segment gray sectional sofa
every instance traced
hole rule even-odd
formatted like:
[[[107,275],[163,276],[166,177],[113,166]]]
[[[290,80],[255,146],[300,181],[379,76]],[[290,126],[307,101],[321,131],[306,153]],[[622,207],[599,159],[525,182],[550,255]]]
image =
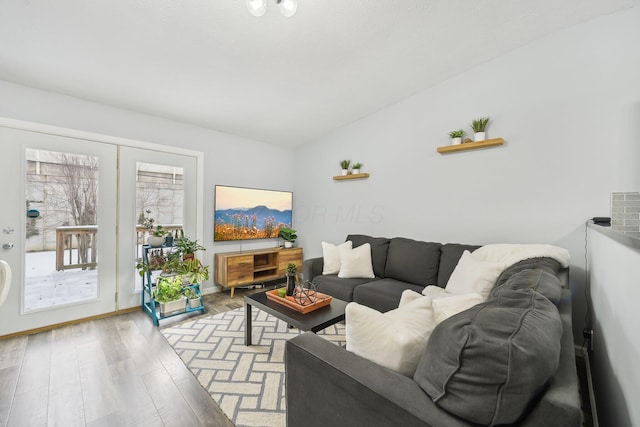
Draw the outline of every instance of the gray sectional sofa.
[[[582,421],[571,322],[571,298],[568,286],[568,271],[552,258],[532,258],[513,264],[500,275],[488,300],[442,322],[433,331],[414,377],[410,378],[375,364],[311,333],[303,333],[286,343],[286,383],[287,423],[288,427],[341,426],[464,426],[493,425],[578,427]],[[375,279],[341,279],[334,275],[322,275],[321,259],[305,260],[305,277],[314,279],[320,286],[320,291],[348,301],[355,301],[384,312],[396,308],[403,290],[412,289],[419,292],[429,283],[444,287],[464,250],[473,250],[479,246],[425,242],[401,238],[386,239],[352,234],[347,239],[352,241],[355,247],[367,242],[371,244]]]
[[[436,284],[444,288],[458,261],[465,250],[474,251],[479,245],[447,244],[420,241],[399,237],[390,239],[360,235],[349,235],[346,240],[352,241],[354,248],[366,243],[371,245],[373,271],[376,279],[360,278],[346,279],[340,278],[335,274],[323,276],[323,257],[304,260],[304,277],[316,283],[319,291],[346,301],[354,301],[383,312],[397,308],[402,292],[408,288],[420,293],[426,285]]]

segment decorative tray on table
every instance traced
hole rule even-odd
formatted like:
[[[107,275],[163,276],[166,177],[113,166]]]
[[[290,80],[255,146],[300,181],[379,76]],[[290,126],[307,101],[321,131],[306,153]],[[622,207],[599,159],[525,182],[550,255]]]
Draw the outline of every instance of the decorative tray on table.
[[[303,304],[300,304],[299,299],[293,296],[288,296],[282,297],[278,295],[278,290],[274,289],[266,292],[267,298],[272,301],[280,304],[304,314],[308,313],[330,304],[332,299],[332,296],[314,291],[310,291],[307,297],[313,299],[314,295],[316,298],[314,302],[307,302]]]

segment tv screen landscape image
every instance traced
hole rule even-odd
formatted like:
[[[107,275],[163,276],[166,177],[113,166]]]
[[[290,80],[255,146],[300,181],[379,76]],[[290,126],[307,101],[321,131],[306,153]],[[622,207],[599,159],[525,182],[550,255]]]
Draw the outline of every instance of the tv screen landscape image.
[[[214,200],[214,241],[223,241],[274,238],[278,237],[279,232],[282,227],[292,227],[292,203],[293,193],[289,191],[282,191],[239,187],[216,185]]]

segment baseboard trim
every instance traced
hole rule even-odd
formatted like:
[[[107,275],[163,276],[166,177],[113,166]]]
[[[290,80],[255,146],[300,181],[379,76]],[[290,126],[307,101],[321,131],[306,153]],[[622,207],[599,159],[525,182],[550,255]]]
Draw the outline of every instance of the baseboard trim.
[[[141,310],[141,306],[139,306],[129,308],[101,314],[84,318],[74,320],[55,324],[14,333],[6,335],[0,336],[0,340],[12,338],[21,336],[30,335],[55,329],[65,326],[73,325],[83,323],[88,321],[100,319],[136,311]]]

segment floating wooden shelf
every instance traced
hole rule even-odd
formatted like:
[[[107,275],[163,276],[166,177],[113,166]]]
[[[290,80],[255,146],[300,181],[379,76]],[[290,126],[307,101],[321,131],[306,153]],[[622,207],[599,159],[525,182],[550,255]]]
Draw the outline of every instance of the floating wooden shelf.
[[[482,141],[476,142],[465,143],[457,145],[451,145],[438,147],[437,150],[439,153],[444,154],[455,152],[484,148],[496,146],[503,145],[504,141],[502,138],[495,138]]]
[[[361,179],[365,179],[369,177],[369,173],[361,173],[357,174],[345,175],[334,176],[333,179],[336,180],[340,180]]]

